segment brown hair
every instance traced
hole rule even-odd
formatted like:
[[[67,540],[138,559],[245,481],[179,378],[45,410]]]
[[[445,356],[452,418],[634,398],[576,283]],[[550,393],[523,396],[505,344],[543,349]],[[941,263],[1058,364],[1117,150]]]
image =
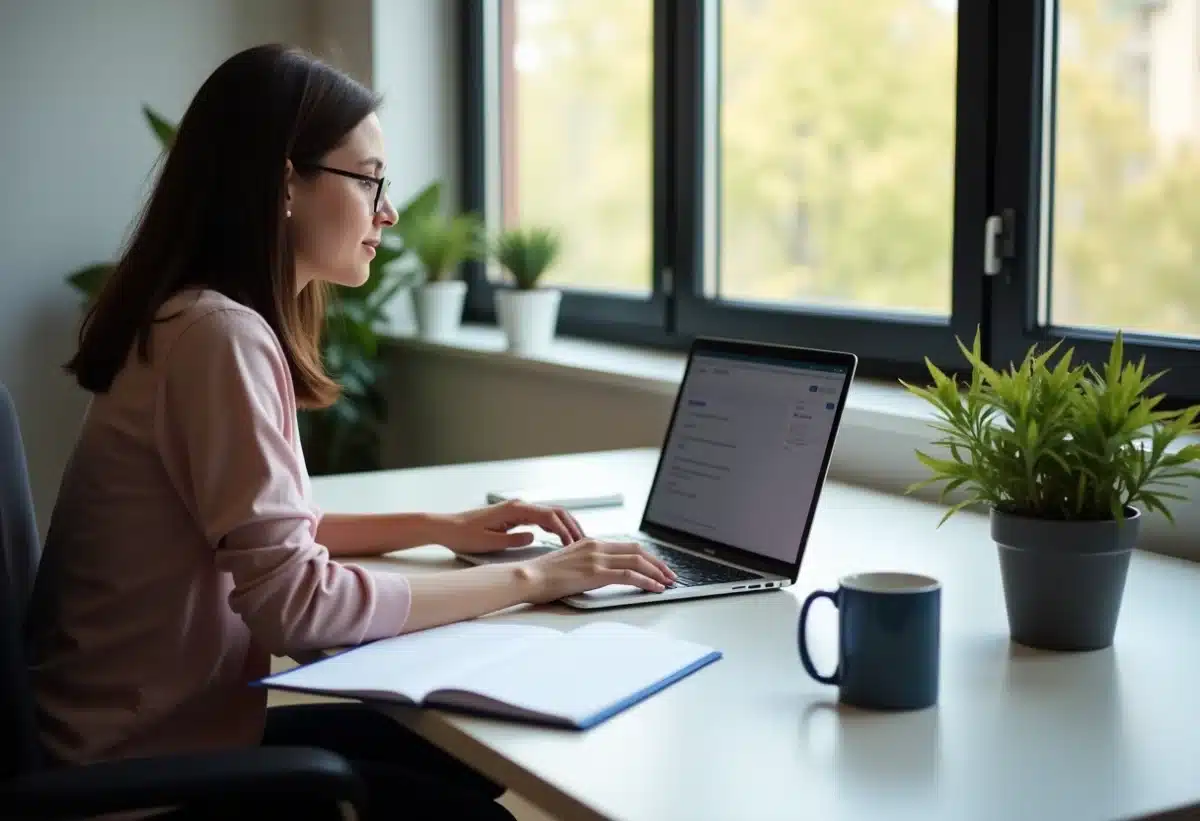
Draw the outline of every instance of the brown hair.
[[[141,361],[148,361],[151,329],[164,302],[185,287],[213,289],[261,314],[279,338],[290,368],[298,402],[304,407],[328,407],[338,396],[338,387],[323,370],[320,348],[326,297],[323,283],[311,283],[297,296],[293,250],[286,222],[285,164],[319,163],[355,126],[379,106],[379,96],[342,73],[298,49],[272,44],[247,49],[226,60],[202,85],[183,116],[156,185],[124,253],[87,312],[79,334],[79,348],[65,367],[83,388],[94,393],[106,393],[136,342]]]

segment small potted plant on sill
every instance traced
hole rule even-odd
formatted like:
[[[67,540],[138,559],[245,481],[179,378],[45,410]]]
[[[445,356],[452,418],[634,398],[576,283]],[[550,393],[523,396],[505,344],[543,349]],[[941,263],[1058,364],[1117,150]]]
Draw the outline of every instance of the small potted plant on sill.
[[[554,338],[562,292],[556,289],[539,287],[539,281],[558,256],[561,246],[559,234],[549,229],[536,227],[525,230],[513,229],[502,232],[495,241],[493,248],[494,258],[511,276],[511,286],[497,288],[495,292],[495,307],[498,320],[506,335],[509,352],[519,355],[539,355],[545,353]]]
[[[414,291],[414,305],[419,335],[430,340],[448,340],[456,334],[461,323],[467,284],[458,277],[459,266],[465,259],[483,259],[486,255],[486,243],[483,236],[482,223],[476,215],[468,213],[449,217],[434,213],[412,221],[403,231],[405,243],[411,250],[425,279]]]
[[[1124,363],[1122,334],[1117,334],[1103,369],[1072,364],[1073,348],[1050,364],[1062,341],[1043,352],[1031,347],[1023,361],[1002,371],[983,362],[978,331],[972,349],[958,343],[973,371],[969,383],[961,384],[926,360],[934,384],[928,388],[904,385],[933,405],[939,420],[931,426],[944,436],[933,444],[945,449],[940,458],[918,451],[917,456],[934,474],[908,490],[943,481],[942,500],[952,491],[965,491],[966,498],[948,509],[938,526],[964,506],[981,503],[990,509],[991,535],[997,546],[1011,639],[1041,649],[1072,651],[1101,649],[1112,645],[1132,551],[1138,538],[1144,510],[1161,512],[1173,524],[1168,501],[1184,501],[1182,480],[1200,477],[1200,472],[1189,465],[1200,458],[1200,445],[1176,443],[1180,437],[1197,432],[1194,424],[1200,405],[1173,411],[1155,410],[1164,397],[1146,393],[1161,374],[1145,376],[1144,362]]]

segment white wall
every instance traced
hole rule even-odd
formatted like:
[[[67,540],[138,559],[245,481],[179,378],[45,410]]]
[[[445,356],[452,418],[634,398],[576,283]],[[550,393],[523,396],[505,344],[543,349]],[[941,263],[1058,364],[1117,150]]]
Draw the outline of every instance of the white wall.
[[[443,202],[449,209],[458,207],[458,107],[459,57],[457,17],[459,4],[450,0],[374,0],[372,27],[373,78],[376,87],[385,97],[380,117],[386,136],[389,164],[387,175],[391,181],[391,198],[399,205],[436,178],[444,181]]]
[[[138,110],[144,100],[171,118],[178,118],[205,76],[231,53],[259,42],[281,40],[312,48],[314,13],[309,0],[0,0],[0,378],[10,387],[22,418],[40,523],[45,528],[61,472],[86,401],[59,367],[71,353],[79,303],[63,281],[64,275],[82,265],[114,256],[139,205],[158,150]]]
[[[448,350],[427,350],[401,342],[387,347],[389,374],[386,390],[390,417],[381,442],[383,467],[404,467],[529,457],[554,454],[661,445],[673,404],[673,391],[647,389],[598,381],[593,375],[539,371],[504,358],[461,357]]]
[[[313,39],[312,49],[324,59],[349,74],[360,82],[369,85],[373,85],[373,51],[371,47],[374,0],[310,0],[313,4]]]

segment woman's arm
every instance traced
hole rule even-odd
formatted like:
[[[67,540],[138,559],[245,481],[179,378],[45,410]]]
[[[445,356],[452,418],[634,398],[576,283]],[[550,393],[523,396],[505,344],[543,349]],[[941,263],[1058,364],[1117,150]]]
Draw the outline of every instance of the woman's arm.
[[[407,579],[394,573],[375,574],[331,560],[327,549],[313,541],[320,520],[305,492],[306,468],[288,431],[295,428],[289,366],[274,335],[263,319],[246,308],[221,308],[192,319],[166,347],[154,427],[156,442],[169,480],[187,505],[212,552],[215,571],[228,574],[234,584],[226,599],[262,647],[276,654],[363,642],[396,634],[407,619],[411,598]]]
[[[438,542],[439,532],[445,528],[444,517],[423,513],[379,514],[343,514],[329,513],[321,517],[315,540],[327,548],[332,557],[361,557],[372,556]]]
[[[474,618],[536,599],[540,589],[538,577],[525,563],[510,563],[425,574],[415,574],[408,577],[411,594],[411,606],[407,617],[400,631],[406,633]]]
[[[660,592],[675,581],[675,574],[657,558],[649,555],[636,543],[601,542],[591,539],[583,539],[534,559],[508,564],[485,565],[469,569],[410,576],[411,606],[401,632],[411,632],[473,618],[522,603],[540,603],[610,584],[631,585],[651,592]]]
[[[377,514],[325,514],[320,521],[315,539],[325,546],[333,557],[367,557],[428,544],[443,545],[456,551],[487,552],[528,545],[535,539],[530,531],[513,531],[515,527],[536,526],[556,536],[565,545],[582,539],[585,535],[577,520],[564,509],[511,501],[456,514],[443,515],[423,513]]]

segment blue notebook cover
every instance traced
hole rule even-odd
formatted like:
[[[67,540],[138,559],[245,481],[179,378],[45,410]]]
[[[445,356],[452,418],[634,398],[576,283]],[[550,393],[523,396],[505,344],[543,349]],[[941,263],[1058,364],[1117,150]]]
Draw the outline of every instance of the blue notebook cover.
[[[259,685],[285,690],[437,708],[531,723],[588,730],[723,657],[719,650],[617,622],[592,622],[567,633],[544,627],[483,620],[452,625],[377,641],[260,680]]]
[[[575,725],[577,729],[584,730],[601,723],[702,668],[722,658],[722,652],[713,650],[680,670],[613,704],[609,707],[585,719],[580,723]]]

